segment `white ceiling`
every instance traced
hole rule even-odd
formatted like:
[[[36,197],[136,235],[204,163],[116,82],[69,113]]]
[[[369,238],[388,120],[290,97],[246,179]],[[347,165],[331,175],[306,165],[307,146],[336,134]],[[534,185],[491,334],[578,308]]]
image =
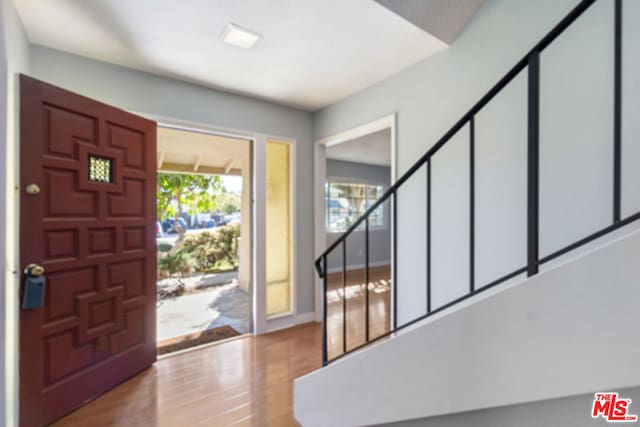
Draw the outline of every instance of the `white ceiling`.
[[[327,159],[339,160],[360,163],[383,166],[391,166],[391,152],[390,129],[385,129],[335,145],[327,147],[326,152]]]
[[[308,110],[316,110],[369,86],[445,48],[446,44],[372,0],[62,0],[15,0],[30,41],[37,44],[162,75],[173,77],[211,87],[249,95]],[[252,49],[246,50],[226,45],[219,36],[230,21],[264,36]]]

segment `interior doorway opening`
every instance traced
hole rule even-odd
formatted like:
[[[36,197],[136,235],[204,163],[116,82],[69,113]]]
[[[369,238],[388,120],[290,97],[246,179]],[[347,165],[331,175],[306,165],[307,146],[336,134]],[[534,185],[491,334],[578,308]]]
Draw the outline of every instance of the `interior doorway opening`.
[[[157,346],[159,354],[171,353],[252,332],[251,209],[251,140],[165,127],[158,127],[157,221],[156,228],[158,257],[157,284]]]
[[[319,300],[326,299],[327,349],[329,357],[335,357],[389,331],[393,317],[392,296],[392,283],[395,277],[392,222],[394,213],[392,202],[386,201],[379,206],[369,215],[367,223],[362,223],[346,240],[331,251],[326,258],[327,280],[325,290],[321,280],[316,283]],[[321,254],[329,247],[381,198],[395,180],[395,116],[392,115],[316,142],[316,253]],[[317,308],[317,312],[322,314],[322,308]]]

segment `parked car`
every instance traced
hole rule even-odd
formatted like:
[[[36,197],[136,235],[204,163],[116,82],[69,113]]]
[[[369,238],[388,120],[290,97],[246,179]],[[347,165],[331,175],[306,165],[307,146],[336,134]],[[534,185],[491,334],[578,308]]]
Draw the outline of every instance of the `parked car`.
[[[157,222],[156,223],[156,237],[163,237],[164,235],[164,231],[161,223],[159,221]]]
[[[162,223],[161,222],[164,233],[170,234],[174,234],[178,232],[175,228],[175,219],[166,219]],[[178,226],[184,230],[186,230],[189,228],[186,221],[182,218],[178,218]]]
[[[226,215],[225,217],[226,222],[227,220],[227,224],[233,224],[240,223],[240,213],[235,213],[234,214]]]
[[[223,215],[219,214],[212,214],[211,219],[215,222],[215,226],[223,226],[228,224],[228,221]]]

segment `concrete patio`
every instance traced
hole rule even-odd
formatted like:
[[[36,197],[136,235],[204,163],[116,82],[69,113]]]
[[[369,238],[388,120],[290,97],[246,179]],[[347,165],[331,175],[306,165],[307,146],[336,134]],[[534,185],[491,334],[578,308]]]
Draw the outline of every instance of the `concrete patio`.
[[[157,341],[161,341],[207,330],[226,325],[230,326],[241,334],[251,332],[251,321],[250,300],[247,292],[240,288],[237,283],[229,273],[202,276],[183,279],[186,290],[184,295],[157,300]],[[158,283],[158,288],[170,286],[173,279],[166,279]]]

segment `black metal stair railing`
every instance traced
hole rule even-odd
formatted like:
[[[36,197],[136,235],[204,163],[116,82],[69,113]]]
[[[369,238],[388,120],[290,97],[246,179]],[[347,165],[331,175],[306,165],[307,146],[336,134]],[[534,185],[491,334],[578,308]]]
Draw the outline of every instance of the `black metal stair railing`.
[[[640,212],[625,218],[621,217],[621,135],[622,21],[622,0],[614,0],[614,44],[613,48],[614,76],[613,137],[612,145],[614,162],[612,224],[544,257],[539,257],[539,187],[540,121],[539,117],[540,101],[540,53],[598,0],[583,0],[505,75],[441,138],[358,219],[316,259],[315,264],[319,277],[323,279],[323,365],[381,339],[510,279],[525,273],[529,276],[538,274],[539,266],[571,251],[640,218]],[[475,115],[520,73],[526,70],[528,82],[527,99],[527,264],[512,272],[480,286],[475,283],[474,272],[475,249],[474,245],[475,231],[474,217],[475,201]],[[401,255],[397,252],[397,219],[398,189],[424,165],[428,179],[426,183],[427,211],[425,220],[427,229],[426,256],[426,283],[427,305],[426,313],[402,325],[397,322],[397,292],[393,291],[393,319],[390,331],[371,339],[369,332],[369,273],[370,269],[369,252],[370,216],[386,202],[392,203],[392,249],[394,266]],[[459,130],[469,125],[469,146],[470,162],[469,166],[470,188],[469,200],[470,212],[470,239],[469,258],[470,264],[469,291],[464,295],[437,308],[431,307],[431,237],[431,168],[434,156]],[[346,322],[346,242],[348,237],[364,225],[365,289],[365,343],[347,350]],[[328,356],[327,301],[328,284],[327,257],[342,244],[343,329],[342,334],[343,352],[331,360]],[[397,277],[393,277],[391,285],[395,291],[398,286]]]

